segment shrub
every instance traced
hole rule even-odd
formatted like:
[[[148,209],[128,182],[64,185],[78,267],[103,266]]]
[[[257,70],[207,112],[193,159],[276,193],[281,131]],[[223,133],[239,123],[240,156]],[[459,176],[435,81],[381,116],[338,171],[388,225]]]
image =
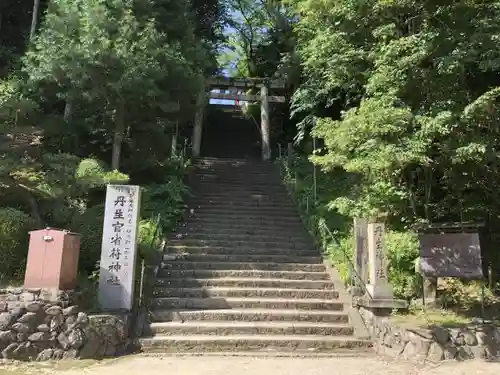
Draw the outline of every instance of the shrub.
[[[395,296],[400,298],[409,299],[417,296],[418,292],[418,279],[415,270],[415,261],[419,255],[419,244],[417,235],[412,232],[404,232],[388,231],[386,235],[386,245],[388,257],[389,279],[393,286]]]
[[[161,215],[161,225],[165,233],[166,232],[172,229],[180,215],[184,209],[184,197],[189,191],[188,189],[180,177],[172,176],[169,182],[162,184],[149,185],[143,188],[142,201],[141,217],[152,218],[159,214]]]
[[[79,263],[79,270],[87,274],[89,274],[94,271],[96,263],[100,260],[101,250],[104,215],[104,205],[100,204],[89,208],[82,214],[75,216],[70,224],[70,229],[75,232],[81,234],[81,241]]]
[[[87,158],[87,159],[82,159],[75,172],[75,177],[80,184],[89,188],[104,186],[107,184],[124,184],[128,182],[130,177],[117,171],[106,171],[101,161],[94,159]]]
[[[25,270],[26,260],[28,250],[29,238],[28,232],[34,227],[34,222],[28,214],[13,208],[0,208],[0,281],[3,283],[22,278]]]
[[[163,237],[162,229],[161,224],[158,223],[156,219],[150,220],[152,219],[146,220],[144,219],[139,222],[138,245],[139,256],[145,259],[148,263],[154,259],[155,254],[156,250],[160,247]]]

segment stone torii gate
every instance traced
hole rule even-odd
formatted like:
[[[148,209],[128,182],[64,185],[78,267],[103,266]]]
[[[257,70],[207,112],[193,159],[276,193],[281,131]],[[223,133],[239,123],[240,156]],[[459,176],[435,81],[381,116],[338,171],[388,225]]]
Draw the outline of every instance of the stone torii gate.
[[[281,81],[271,81],[267,79],[257,78],[234,79],[225,77],[215,77],[208,81],[207,87],[203,89],[198,98],[193,134],[193,156],[196,157],[200,156],[204,111],[209,99],[238,100],[238,101],[257,102],[261,102],[261,125],[260,130],[261,136],[262,160],[271,160],[270,129],[269,103],[285,103],[285,96],[270,96],[268,92],[272,89],[284,88],[285,84]],[[255,95],[243,93],[253,88],[260,89],[260,95]],[[223,91],[230,91],[230,93],[215,93],[211,91],[215,89],[220,89]]]

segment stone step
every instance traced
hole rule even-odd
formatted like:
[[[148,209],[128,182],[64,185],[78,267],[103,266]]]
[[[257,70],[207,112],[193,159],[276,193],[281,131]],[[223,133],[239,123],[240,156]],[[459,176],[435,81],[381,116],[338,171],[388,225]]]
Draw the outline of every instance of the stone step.
[[[218,173],[227,172],[239,173],[250,172],[260,174],[267,174],[276,175],[277,170],[275,165],[267,164],[259,164],[251,163],[253,164],[245,163],[230,163],[214,164],[212,163],[211,165],[207,164],[194,164],[197,168],[197,173],[211,173],[220,172]]]
[[[209,207],[236,208],[251,210],[257,210],[262,209],[266,210],[275,209],[284,209],[292,211],[296,213],[297,209],[293,202],[290,199],[278,201],[272,200],[262,200],[252,199],[247,196],[239,198],[231,197],[230,196],[217,198],[202,196],[195,197],[188,201],[188,206],[195,209]]]
[[[220,247],[229,247],[233,248],[242,247],[247,248],[250,246],[261,249],[281,249],[288,248],[292,253],[294,249],[309,249],[312,247],[312,243],[303,242],[279,241],[280,240],[275,241],[269,240],[270,241],[256,240],[221,240],[211,239],[204,240],[188,237],[184,239],[174,239],[168,240],[167,245],[175,247],[184,246],[197,246]]]
[[[182,261],[197,262],[212,262],[217,263],[221,262],[244,263],[287,263],[310,264],[322,264],[322,260],[319,256],[313,257],[286,255],[278,255],[246,254],[237,255],[233,254],[190,254],[182,256]],[[171,263],[177,262],[177,260],[171,260],[169,254],[164,254],[164,262]]]
[[[293,204],[293,201],[286,191],[284,191],[280,194],[250,194],[247,192],[235,193],[237,192],[228,193],[223,191],[213,192],[214,193],[204,192],[195,193],[191,199],[191,202],[196,203],[203,200],[206,202],[210,201],[215,202],[228,202],[228,204],[236,204],[240,202],[247,205],[258,204],[262,204],[279,205],[284,204],[288,205]]]
[[[164,269],[160,268],[158,272],[158,281],[167,278],[241,278],[272,279],[285,280],[330,281],[329,275],[323,271],[316,272],[304,271],[293,271],[271,270],[226,270],[222,269],[218,270],[208,269],[176,269],[178,270]]]
[[[257,165],[265,165],[271,167],[275,167],[272,161],[267,161],[260,160],[251,159],[251,160],[243,158],[227,158],[207,156],[204,156],[196,159],[195,163],[210,163],[212,164],[217,163],[224,164],[228,163],[241,164],[248,165],[246,164]]]
[[[232,174],[243,175],[250,174],[258,176],[265,175],[270,175],[274,177],[277,175],[279,176],[275,168],[263,165],[262,166],[256,165],[240,165],[236,167],[233,165],[224,165],[220,164],[216,166],[210,166],[196,165],[196,175],[228,174]]]
[[[184,253],[195,254],[218,255],[272,255],[283,256],[287,255],[294,256],[314,256],[319,257],[319,252],[314,249],[295,249],[291,250],[286,248],[280,249],[258,248],[249,246],[247,247],[239,247],[207,246],[190,246],[179,245],[175,246],[166,246],[166,254],[180,254]]]
[[[249,220],[239,222],[223,220],[216,221],[204,220],[200,218],[192,217],[186,221],[179,223],[177,228],[174,230],[182,234],[183,228],[194,230],[199,229],[218,231],[228,230],[239,231],[243,230],[253,232],[264,231],[266,230],[271,232],[283,234],[294,233],[307,233],[303,224],[300,220],[294,223],[289,223],[280,221],[270,222],[259,221],[257,222]]]
[[[207,181],[197,181],[192,184],[191,188],[195,191],[201,191],[205,194],[218,193],[223,192],[227,194],[242,193],[250,195],[273,195],[277,194],[285,197],[288,193],[284,185],[271,184],[245,183],[226,183]]]
[[[213,167],[200,165],[196,171],[197,175],[200,174],[213,174],[217,173],[236,174],[242,174],[251,173],[257,175],[270,175],[274,176],[279,175],[274,168],[269,168],[269,166],[247,165],[245,166],[241,165],[237,167],[233,166],[223,168],[219,167]]]
[[[225,176],[230,177],[235,176],[244,177],[248,177],[249,175],[259,177],[271,177],[279,180],[279,175],[274,170],[267,168],[254,168],[250,167],[242,168],[227,168],[223,169],[219,168],[205,168],[201,167],[196,170],[196,176]]]
[[[264,164],[248,163],[234,162],[222,163],[218,162],[216,163],[193,164],[197,167],[197,172],[216,172],[231,171],[237,173],[241,172],[250,171],[256,173],[265,173],[276,174],[277,169],[275,165],[269,164]]]
[[[277,221],[273,223],[247,221],[242,223],[238,222],[220,221],[212,221],[204,220],[194,217],[196,218],[189,218],[189,221],[182,222],[177,225],[175,232],[181,233],[185,230],[196,231],[196,230],[215,231],[232,231],[240,233],[243,231],[246,233],[262,233],[291,234],[295,233],[299,234],[303,234],[310,238],[302,222],[294,223],[285,223]]]
[[[256,182],[266,184],[272,183],[274,184],[281,185],[282,181],[279,177],[272,173],[266,172],[252,171],[252,170],[233,172],[235,171],[218,171],[202,170],[198,170],[196,174],[196,179],[199,181],[203,181],[218,182],[218,181],[235,183],[246,182]]]
[[[182,298],[204,298],[217,297],[240,298],[255,298],[260,297],[264,298],[309,299],[338,299],[339,295],[337,291],[333,290],[311,289],[295,289],[273,288],[260,288],[250,287],[246,288],[233,286],[229,287],[218,287],[199,287],[187,288],[155,287],[153,290],[153,296],[161,298],[175,297]]]
[[[307,335],[336,336],[341,335],[348,336],[353,334],[353,328],[347,324],[343,323],[322,323],[300,322],[270,322],[220,321],[189,321],[185,322],[172,322],[152,323],[151,330],[154,335],[216,335],[220,336],[241,335]]]
[[[208,213],[206,212],[201,215],[195,215],[188,218],[189,222],[195,223],[204,222],[218,222],[221,224],[234,223],[235,221],[246,225],[259,225],[263,227],[267,225],[278,224],[288,224],[299,225],[303,224],[299,215],[281,217],[278,215],[251,215],[247,214],[233,213],[230,215],[215,213]]]
[[[195,216],[201,216],[206,214],[217,215],[239,215],[250,216],[283,217],[291,217],[296,218],[299,214],[296,208],[292,208],[288,209],[276,208],[272,208],[268,209],[263,207],[251,208],[247,208],[236,206],[204,206],[206,207],[193,208]]]
[[[200,169],[209,170],[221,170],[225,168],[232,171],[244,170],[248,170],[257,171],[257,170],[268,171],[274,173],[278,170],[276,165],[266,162],[259,163],[255,161],[241,160],[228,161],[219,159],[217,160],[212,160],[208,162],[201,162],[197,161],[193,164]]]
[[[347,312],[343,311],[316,310],[272,309],[238,309],[201,310],[189,310],[183,309],[179,310],[169,309],[155,309],[150,312],[154,322],[183,321],[258,321],[264,322],[269,321],[306,322],[349,323],[349,318]]]
[[[255,226],[252,228],[242,227],[225,228],[217,225],[209,226],[196,225],[190,224],[178,226],[174,231],[175,235],[196,236],[204,237],[209,235],[216,236],[224,236],[224,238],[242,239],[235,237],[248,236],[260,236],[271,237],[281,239],[288,239],[312,242],[312,238],[305,229],[296,227],[293,232],[277,228],[272,228]]]
[[[269,232],[265,234],[252,233],[242,234],[236,234],[225,231],[221,232],[207,231],[203,232],[197,231],[190,233],[186,231],[179,231],[172,240],[210,241],[222,241],[226,242],[230,241],[239,242],[249,242],[250,244],[256,242],[268,242],[299,243],[303,246],[310,245],[307,247],[312,248],[312,239],[308,238],[304,233],[277,233]]]
[[[250,202],[255,203],[259,202],[264,203],[284,203],[289,206],[293,201],[286,188],[273,187],[272,189],[261,188],[249,186],[239,188],[232,186],[228,186],[221,184],[221,186],[217,188],[214,186],[192,186],[191,189],[193,193],[190,202],[198,202],[202,199],[206,199],[205,203],[210,199],[217,201],[225,197],[229,200],[238,202],[239,201]]]
[[[213,169],[222,168],[229,168],[232,170],[236,170],[240,168],[248,168],[254,170],[260,169],[267,170],[276,171],[277,167],[271,162],[251,160],[230,158],[214,158],[204,157],[204,158],[196,160],[193,165],[200,168],[215,168]]]
[[[197,178],[192,182],[191,187],[198,191],[203,191],[212,188],[216,185],[222,190],[226,190],[225,187],[229,187],[231,189],[247,189],[270,190],[279,191],[284,188],[281,181],[274,179],[258,179],[250,177],[248,178],[233,179],[229,178],[202,178],[204,179]]]
[[[201,352],[230,351],[286,351],[307,350],[320,352],[325,351],[335,351],[341,349],[366,348],[372,344],[368,341],[357,339],[352,336],[325,336],[303,335],[248,335],[222,336],[202,335],[182,336],[170,335],[159,335],[149,338],[144,338],[140,340],[142,350],[148,352],[182,352],[186,353]]]
[[[222,191],[229,192],[244,192],[254,194],[264,193],[267,194],[286,193],[286,189],[284,185],[280,183],[260,181],[255,182],[249,181],[243,181],[239,180],[223,182],[223,181],[198,180],[193,182],[191,187],[196,191],[210,192],[214,191],[218,192]]]
[[[254,178],[263,180],[267,177],[277,181],[281,182],[280,175],[273,169],[249,166],[247,167],[234,168],[222,167],[210,168],[202,167],[196,168],[195,176],[201,178],[213,178],[217,177],[221,178],[235,178],[239,177],[243,179]]]
[[[158,297],[150,301],[152,308],[157,309],[228,309],[232,308],[237,309],[286,309],[309,310],[318,310],[341,311],[343,308],[343,303],[336,300],[310,299],[265,298],[259,297],[252,298],[248,297],[238,298],[234,297],[222,298],[224,297],[204,298]]]
[[[227,200],[211,200],[202,196],[199,198],[195,198],[188,202],[188,206],[196,210],[210,210],[214,209],[221,210],[232,210],[236,209],[245,211],[256,212],[261,212],[276,211],[287,212],[293,214],[297,214],[298,210],[292,201],[276,203],[277,202],[260,202],[256,201],[252,202],[247,200],[236,200],[232,199],[231,201]]]
[[[228,277],[226,278],[163,278],[156,279],[155,287],[182,288],[211,287],[253,288],[290,288],[296,290],[307,290],[311,289],[334,290],[335,286],[333,282],[328,280],[301,280],[279,279],[249,278]]]
[[[291,263],[266,263],[236,262],[199,262],[177,261],[167,263],[163,263],[161,268],[171,270],[199,270],[203,269],[206,270],[249,270],[272,271],[292,271],[315,272],[325,272],[326,270],[324,264],[313,264]]]

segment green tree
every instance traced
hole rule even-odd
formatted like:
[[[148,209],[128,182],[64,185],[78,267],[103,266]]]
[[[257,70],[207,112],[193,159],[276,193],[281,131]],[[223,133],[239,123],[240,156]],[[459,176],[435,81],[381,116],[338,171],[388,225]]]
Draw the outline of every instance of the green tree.
[[[303,83],[294,95],[293,108],[302,136],[311,133],[325,142],[324,153],[311,158],[326,171],[335,171],[336,180],[347,181],[347,190],[332,198],[330,207],[350,216],[361,215],[374,217],[402,227],[421,220],[430,221],[497,220],[499,175],[498,170],[498,99],[499,42],[497,36],[500,30],[497,19],[500,14],[499,2],[493,1],[479,2],[461,1],[447,2],[396,0],[341,1],[325,0],[321,1],[295,0],[293,4],[300,19],[295,30],[298,36],[298,51],[303,67]]]
[[[189,26],[178,13],[170,14],[156,2],[110,1],[103,0],[85,1],[53,0],[50,5],[42,28],[25,60],[25,70],[33,87],[37,90],[49,90],[52,96],[62,98],[71,104],[72,117],[81,118],[86,116],[86,109],[97,110],[93,131],[107,134],[111,149],[111,167],[119,170],[123,144],[127,137],[137,131],[143,123],[157,123],[156,118],[165,116],[178,101],[185,99],[189,102],[192,93],[198,91],[202,69],[196,64],[203,60],[203,50],[197,46],[193,33],[188,31]],[[166,29],[163,25],[168,24],[166,17],[171,21],[175,14],[181,24],[173,25]],[[184,7],[175,6],[175,10],[181,14],[187,9],[184,1]],[[75,112],[82,108],[81,115]],[[176,32],[167,35],[172,29]]]

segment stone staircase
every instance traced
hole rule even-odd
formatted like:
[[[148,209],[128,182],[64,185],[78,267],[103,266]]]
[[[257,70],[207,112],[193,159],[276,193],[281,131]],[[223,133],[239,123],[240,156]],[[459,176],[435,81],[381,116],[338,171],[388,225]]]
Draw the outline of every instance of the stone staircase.
[[[151,335],[140,340],[144,352],[276,352],[311,353],[366,349],[371,343],[355,337],[342,300],[308,234],[303,227],[300,217],[280,180],[278,170],[270,163],[205,158],[198,160],[193,188],[197,196],[190,205],[195,211],[177,231],[168,244],[168,249],[156,279],[152,309]]]

